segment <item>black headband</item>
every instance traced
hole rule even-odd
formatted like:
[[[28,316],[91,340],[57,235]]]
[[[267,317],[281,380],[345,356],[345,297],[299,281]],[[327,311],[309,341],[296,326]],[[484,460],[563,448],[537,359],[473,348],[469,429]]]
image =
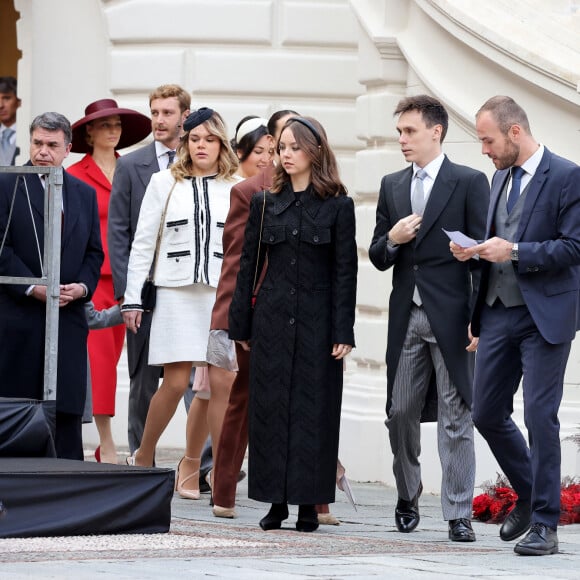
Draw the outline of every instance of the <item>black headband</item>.
[[[321,136],[313,124],[308,120],[302,117],[292,117],[287,121],[294,121],[298,122],[308,128],[314,136],[319,146],[323,145],[322,144]]]
[[[183,125],[183,129],[186,131],[189,131],[194,128],[201,124],[210,119],[214,112],[212,108],[203,107],[189,114]]]

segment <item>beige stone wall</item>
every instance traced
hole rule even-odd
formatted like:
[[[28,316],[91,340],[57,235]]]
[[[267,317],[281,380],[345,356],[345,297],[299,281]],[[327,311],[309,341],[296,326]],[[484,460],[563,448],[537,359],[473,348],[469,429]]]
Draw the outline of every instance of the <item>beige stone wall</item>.
[[[84,106],[95,99],[111,96],[121,104],[148,113],[148,92],[163,83],[179,83],[193,93],[193,106],[211,106],[222,113],[231,131],[242,117],[248,114],[269,115],[279,108],[291,108],[320,119],[340,160],[344,181],[353,186],[354,152],[362,146],[355,133],[355,99],[364,90],[357,78],[357,24],[347,0],[294,1],[290,0],[165,0],[155,2],[144,0],[15,0],[16,9],[21,13],[18,42],[24,54],[18,68],[24,100],[19,118],[27,119],[44,110],[58,110],[74,121],[83,115]],[[26,123],[21,123],[21,141],[26,139]]]

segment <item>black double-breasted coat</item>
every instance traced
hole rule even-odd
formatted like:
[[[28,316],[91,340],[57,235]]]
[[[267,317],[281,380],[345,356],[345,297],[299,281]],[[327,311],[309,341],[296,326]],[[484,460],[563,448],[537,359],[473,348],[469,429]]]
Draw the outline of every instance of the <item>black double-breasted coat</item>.
[[[230,309],[229,322],[230,337],[236,340],[251,340],[249,419],[249,496],[255,500],[274,503],[307,504],[330,503],[334,501],[344,363],[331,357],[333,343],[354,345],[354,327],[357,269],[354,205],[352,199],[344,195],[322,199],[310,189],[296,195],[288,184],[279,194],[258,193],[252,199],[236,288]],[[252,297],[257,260],[262,264],[267,253],[267,270],[252,310]],[[262,238],[259,242],[263,211]]]

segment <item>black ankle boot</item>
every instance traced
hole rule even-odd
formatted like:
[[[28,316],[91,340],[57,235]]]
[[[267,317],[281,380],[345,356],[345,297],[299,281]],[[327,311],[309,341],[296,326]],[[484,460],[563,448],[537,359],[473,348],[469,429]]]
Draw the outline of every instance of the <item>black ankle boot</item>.
[[[264,531],[276,529],[280,529],[282,521],[287,519],[289,514],[287,503],[281,503],[279,504],[272,504],[271,508],[266,516],[260,520],[259,525]]]
[[[296,529],[301,532],[312,532],[316,530],[319,526],[318,520],[318,516],[314,505],[300,505],[299,507],[298,518],[296,524]]]

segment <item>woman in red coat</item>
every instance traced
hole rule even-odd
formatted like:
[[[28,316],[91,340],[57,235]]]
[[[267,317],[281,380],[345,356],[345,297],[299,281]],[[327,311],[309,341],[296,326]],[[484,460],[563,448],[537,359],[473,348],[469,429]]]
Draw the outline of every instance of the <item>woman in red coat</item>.
[[[116,150],[138,143],[151,132],[151,123],[149,118],[133,110],[120,108],[113,99],[102,99],[88,105],[85,110],[85,116],[72,125],[73,133],[72,152],[87,153],[81,160],[68,168],[68,172],[96,189],[102,243],[105,256],[98,285],[93,297],[96,310],[106,309],[115,304],[111,270],[107,245],[107,219],[112,180],[118,155]],[[92,386],[93,412],[100,442],[95,454],[96,460],[108,463],[117,463],[116,450],[111,430],[111,418],[115,413],[115,401],[117,377],[116,368],[122,350],[125,334],[125,326],[120,325],[105,329],[89,331],[88,346]]]

